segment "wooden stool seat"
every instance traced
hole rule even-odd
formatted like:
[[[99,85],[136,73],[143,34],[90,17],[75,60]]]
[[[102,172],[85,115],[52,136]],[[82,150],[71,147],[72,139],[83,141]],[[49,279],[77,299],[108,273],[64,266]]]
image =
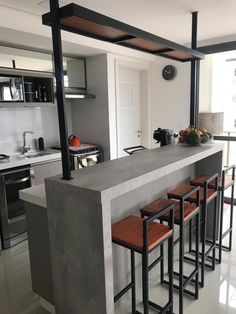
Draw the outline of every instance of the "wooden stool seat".
[[[210,176],[205,176],[204,175],[197,177],[190,181],[191,186],[192,185],[204,187],[204,182],[210,178]],[[230,187],[234,184],[234,180],[233,180],[231,175],[226,175],[225,178],[224,190]],[[221,192],[223,188],[222,177],[218,177],[218,188]],[[214,182],[210,182],[208,187],[211,189],[214,189],[215,185]]]
[[[179,199],[183,197],[187,194],[192,192],[195,188],[194,186],[187,184],[181,184],[179,185],[175,188],[174,189],[167,193],[168,197],[168,198]]]
[[[112,226],[112,241],[115,243],[140,253],[143,253],[144,249],[143,244],[143,219],[139,217],[131,215],[124,219],[118,222]],[[148,226],[148,250],[150,251],[153,249],[163,241],[172,235],[172,230],[168,226],[153,222]]]
[[[207,204],[213,200],[217,197],[217,191],[216,191],[212,189],[208,189],[207,192],[207,201],[206,199]],[[190,196],[192,197],[188,197],[186,200],[190,202],[196,202],[197,200],[197,196],[195,192],[194,194]],[[202,205],[204,201],[204,190],[202,187],[200,190],[200,201]]]
[[[180,203],[181,202],[168,199],[161,198],[154,201],[146,206],[140,210],[142,216],[150,216],[158,212],[171,205],[174,205],[174,220],[175,224],[180,224]],[[198,208],[195,204],[184,203],[184,222],[186,222],[192,218],[199,210],[199,206]],[[168,213],[160,217],[160,219],[168,222],[170,218],[170,214]]]
[[[155,200],[141,209],[140,211],[142,216],[150,216],[161,211],[166,208],[174,204],[174,201],[168,199],[160,198],[156,200]]]
[[[186,222],[188,221],[199,212],[199,207],[198,207],[194,204],[184,203],[184,222]],[[180,215],[180,202],[178,201],[174,201],[174,220],[175,224],[179,225],[180,223],[181,218]],[[164,221],[169,221],[170,217],[170,215],[168,214],[166,214],[161,217]]]

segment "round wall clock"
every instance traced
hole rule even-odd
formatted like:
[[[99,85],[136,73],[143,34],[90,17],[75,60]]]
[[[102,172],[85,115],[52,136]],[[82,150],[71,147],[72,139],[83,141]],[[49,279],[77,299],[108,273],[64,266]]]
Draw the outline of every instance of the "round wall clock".
[[[177,74],[177,70],[175,66],[171,65],[167,65],[163,68],[162,73],[162,75],[165,80],[171,80],[175,78]]]

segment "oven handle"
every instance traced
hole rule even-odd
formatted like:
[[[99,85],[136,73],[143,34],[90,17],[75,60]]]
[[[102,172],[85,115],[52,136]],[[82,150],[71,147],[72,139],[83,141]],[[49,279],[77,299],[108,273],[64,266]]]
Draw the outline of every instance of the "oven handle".
[[[12,185],[20,183],[26,182],[30,180],[30,176],[29,176],[16,180],[9,180],[5,181],[5,185]]]

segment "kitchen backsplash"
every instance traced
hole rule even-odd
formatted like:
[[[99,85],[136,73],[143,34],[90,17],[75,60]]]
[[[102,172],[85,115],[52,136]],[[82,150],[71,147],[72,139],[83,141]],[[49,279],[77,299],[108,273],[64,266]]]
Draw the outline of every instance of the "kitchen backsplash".
[[[1,128],[0,137],[0,153],[11,154],[16,153],[23,144],[23,132],[27,130],[28,131],[33,131],[35,134],[27,134],[27,143],[29,143],[33,149],[36,149],[36,139],[42,136],[44,139],[46,148],[53,145],[57,145],[59,143],[58,120],[56,107],[46,107],[44,108],[36,108],[4,109],[0,109],[0,124]]]

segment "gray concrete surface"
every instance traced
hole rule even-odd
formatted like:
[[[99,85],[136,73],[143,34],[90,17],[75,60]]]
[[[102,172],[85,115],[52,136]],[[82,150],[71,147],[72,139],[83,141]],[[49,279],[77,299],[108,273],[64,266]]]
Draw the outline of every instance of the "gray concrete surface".
[[[166,193],[167,189],[172,187],[178,183],[183,182],[207,168],[210,174],[221,170],[223,144],[214,144],[196,147],[191,147],[177,144],[164,147],[160,149],[147,150],[135,155],[107,162],[73,173],[73,180],[69,181],[62,180],[60,175],[46,180],[46,194],[48,210],[49,235],[50,239],[54,290],[54,299],[57,313],[84,314],[114,314],[113,298],[115,289],[121,288],[129,270],[127,259],[122,262],[118,273],[116,270],[118,257],[121,261],[120,249],[115,248],[112,252],[111,233],[111,224],[131,213],[139,214],[138,209],[160,195]],[[205,158],[209,158],[207,163],[203,163]],[[113,285],[113,270],[115,280]]]

